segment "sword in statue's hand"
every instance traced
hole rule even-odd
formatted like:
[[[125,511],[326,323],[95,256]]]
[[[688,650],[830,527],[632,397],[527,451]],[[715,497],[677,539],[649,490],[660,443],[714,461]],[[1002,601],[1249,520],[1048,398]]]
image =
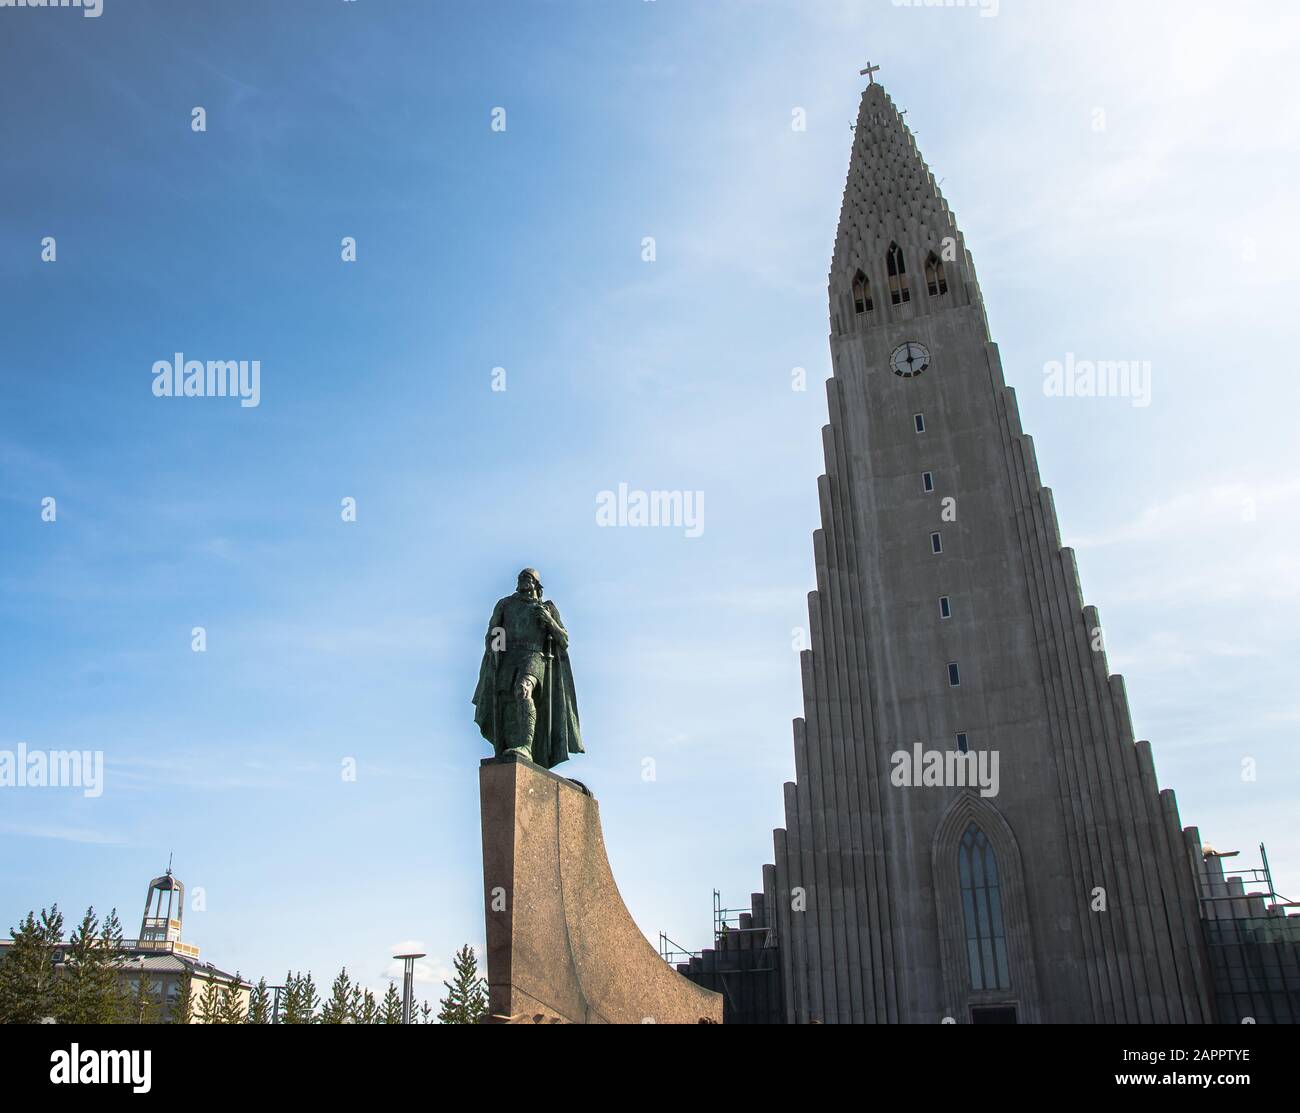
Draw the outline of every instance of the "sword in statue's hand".
[[[549,757],[553,743],[554,696],[554,674],[558,657],[555,648],[555,639],[553,635],[548,633],[545,642],[547,662],[546,667],[547,719],[547,753]]]

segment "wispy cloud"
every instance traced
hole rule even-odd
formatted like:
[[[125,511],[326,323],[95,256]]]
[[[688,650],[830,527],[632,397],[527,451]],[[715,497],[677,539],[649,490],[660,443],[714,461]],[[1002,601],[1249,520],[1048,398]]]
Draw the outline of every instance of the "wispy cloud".
[[[127,842],[126,838],[117,834],[88,828],[65,826],[54,824],[11,824],[0,825],[0,831],[12,836],[63,841],[82,844],[103,845],[121,845]]]
[[[1253,484],[1242,481],[1219,483],[1202,489],[1187,491],[1149,506],[1134,520],[1115,524],[1104,533],[1071,539],[1067,542],[1079,550],[1123,544],[1153,542],[1169,545],[1191,536],[1222,535],[1227,528],[1245,530],[1257,523],[1278,523],[1300,534],[1300,477],[1279,482]]]
[[[1230,643],[1189,634],[1162,631],[1151,635],[1136,645],[1127,647],[1124,652],[1110,655],[1109,662],[1113,669],[1120,670],[1139,664],[1147,671],[1158,670],[1183,669],[1204,661],[1227,658],[1240,660],[1263,657],[1266,651],[1260,646]]]

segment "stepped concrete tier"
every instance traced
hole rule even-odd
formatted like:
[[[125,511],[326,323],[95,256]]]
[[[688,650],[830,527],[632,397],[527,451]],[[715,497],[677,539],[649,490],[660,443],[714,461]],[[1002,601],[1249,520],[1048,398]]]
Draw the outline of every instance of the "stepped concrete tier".
[[[499,1022],[542,1017],[541,1022],[600,1023],[722,1023],[722,995],[698,987],[671,968],[643,936],[622,901],[607,858],[596,800],[582,787],[527,760],[483,761],[480,772],[489,1012]]]

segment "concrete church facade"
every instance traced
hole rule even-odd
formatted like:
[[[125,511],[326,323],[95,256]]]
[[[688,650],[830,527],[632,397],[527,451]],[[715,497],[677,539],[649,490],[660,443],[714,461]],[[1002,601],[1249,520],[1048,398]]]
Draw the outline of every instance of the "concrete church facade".
[[[1195,862],[1172,791],[1159,789],[1149,743],[1134,740],[1123,680],[1108,671],[1097,612],[1083,601],[1073,551],[1062,547],[1051,492],[1040,484],[1032,439],[1024,433],[987,324],[973,259],[895,104],[874,80],[862,95],[829,283],[833,368],[819,493],[822,527],[814,536],[817,589],[809,596],[810,647],[801,657],[805,715],[794,723],[796,779],[785,786],[786,827],[775,832],[773,864],[764,868],[764,891],[742,923],[770,942],[784,1020],[792,1023],[1209,1022],[1215,1017]],[[903,759],[918,743],[949,768],[942,784],[910,783]],[[996,791],[950,784],[954,767],[997,771]],[[718,948],[745,946],[740,934]]]

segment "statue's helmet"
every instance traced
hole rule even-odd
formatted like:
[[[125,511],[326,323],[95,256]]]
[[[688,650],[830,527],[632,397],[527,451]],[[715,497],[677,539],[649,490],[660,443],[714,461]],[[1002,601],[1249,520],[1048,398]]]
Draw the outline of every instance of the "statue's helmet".
[[[539,595],[542,593],[543,587],[539,571],[532,568],[524,568],[519,574],[518,579],[521,583],[524,579],[531,579],[536,586]]]

